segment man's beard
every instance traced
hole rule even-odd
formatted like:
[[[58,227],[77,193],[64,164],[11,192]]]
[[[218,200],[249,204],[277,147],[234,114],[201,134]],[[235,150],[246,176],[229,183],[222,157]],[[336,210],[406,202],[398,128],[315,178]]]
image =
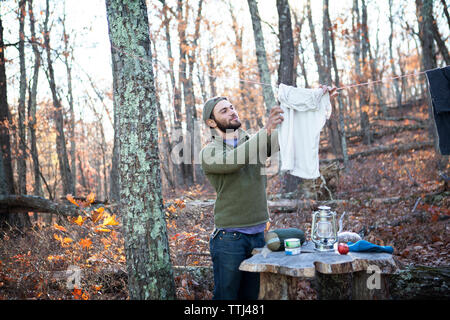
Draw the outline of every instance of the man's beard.
[[[227,130],[231,130],[234,131],[241,127],[241,123],[239,120],[235,120],[234,119],[235,123],[230,122],[226,124],[220,122],[216,120],[217,128],[224,133],[227,133]]]

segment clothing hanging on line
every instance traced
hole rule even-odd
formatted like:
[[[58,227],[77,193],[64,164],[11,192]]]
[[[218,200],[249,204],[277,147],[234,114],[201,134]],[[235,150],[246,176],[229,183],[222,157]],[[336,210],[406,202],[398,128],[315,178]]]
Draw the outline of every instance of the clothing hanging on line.
[[[447,67],[430,70],[426,72],[429,84],[429,89],[432,102],[433,112],[439,140],[439,147],[442,155],[450,155],[450,66]]]
[[[320,177],[319,166],[319,151],[320,133],[327,119],[330,117],[332,108],[328,91],[324,93],[322,89],[312,89],[298,88],[291,86],[280,84],[278,90],[278,99],[283,110],[284,121],[280,124],[279,131],[279,143],[280,147],[281,171],[286,171],[292,175],[307,179],[314,179]]]

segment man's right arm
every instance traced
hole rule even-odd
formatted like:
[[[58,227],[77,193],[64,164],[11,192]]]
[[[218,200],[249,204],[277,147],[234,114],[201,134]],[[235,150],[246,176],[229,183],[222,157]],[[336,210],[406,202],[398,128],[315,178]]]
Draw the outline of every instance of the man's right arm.
[[[270,152],[271,136],[267,134],[267,129],[263,128],[248,140],[232,150],[227,150],[224,145],[222,148],[214,145],[208,146],[201,150],[200,157],[203,170],[205,173],[220,174],[224,174],[233,173],[239,170],[248,164],[264,164]],[[277,138],[272,140],[279,140]]]

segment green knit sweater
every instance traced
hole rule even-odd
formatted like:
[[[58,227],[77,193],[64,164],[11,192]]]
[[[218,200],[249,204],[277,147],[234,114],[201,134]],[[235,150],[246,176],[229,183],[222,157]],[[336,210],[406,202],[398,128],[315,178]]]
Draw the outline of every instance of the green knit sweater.
[[[225,143],[221,137],[213,134],[211,142],[199,152],[203,170],[207,178],[216,190],[217,196],[214,208],[214,221],[216,228],[226,228],[251,226],[267,222],[269,217],[268,212],[266,190],[267,178],[264,172],[266,159],[271,155],[271,148],[279,152],[278,135],[278,130],[273,130],[271,135],[268,135],[266,129],[261,129],[254,135],[250,137],[244,130],[239,129],[239,139],[236,148]]]

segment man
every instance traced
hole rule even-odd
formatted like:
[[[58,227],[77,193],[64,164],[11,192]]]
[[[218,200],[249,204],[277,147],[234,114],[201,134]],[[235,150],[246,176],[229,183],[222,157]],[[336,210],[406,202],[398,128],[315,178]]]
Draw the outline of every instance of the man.
[[[269,219],[266,192],[267,178],[263,171],[267,157],[279,150],[277,125],[283,121],[283,110],[278,106],[272,107],[265,126],[251,137],[241,128],[241,124],[237,111],[226,97],[213,97],[206,102],[203,109],[203,120],[211,128],[212,140],[201,150],[200,155],[203,170],[207,178],[216,190],[217,196],[214,208],[214,219],[215,229],[210,239],[210,251],[213,264],[214,280],[215,284],[213,299],[227,299],[254,300],[258,298],[259,288],[259,273],[239,271],[239,266],[242,261],[250,257],[253,249],[265,246],[264,235],[264,230]],[[322,87],[324,91],[334,92],[335,88]]]

